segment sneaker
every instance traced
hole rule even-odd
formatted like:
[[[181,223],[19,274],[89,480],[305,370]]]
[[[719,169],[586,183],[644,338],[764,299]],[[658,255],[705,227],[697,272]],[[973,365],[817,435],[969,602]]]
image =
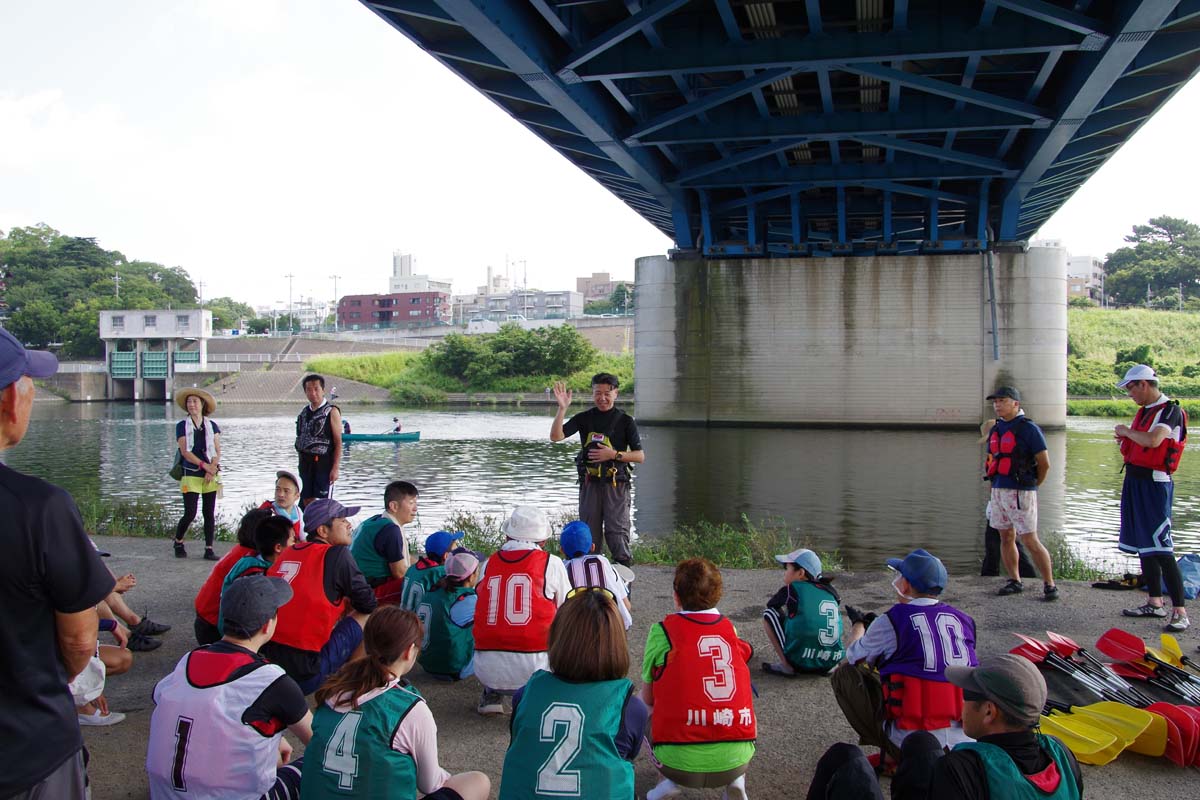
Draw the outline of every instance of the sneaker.
[[[996,593],[1000,596],[1007,596],[1023,592],[1023,584],[1021,581],[1013,579],[1009,579],[1007,583]]]
[[[162,640],[142,634],[132,633],[129,639],[127,647],[130,651],[139,652],[146,652],[154,650],[161,646]]]
[[[111,711],[107,714],[103,716],[98,709],[91,714],[77,714],[78,722],[81,726],[95,726],[99,727],[115,725],[123,721],[126,715],[120,712]]]
[[[1044,585],[1042,600],[1047,601],[1055,601],[1059,599],[1060,595],[1057,586]]]
[[[1181,632],[1187,629],[1190,625],[1189,618],[1183,614],[1175,614],[1169,623],[1164,626],[1164,630],[1168,632]]]
[[[206,548],[203,558],[207,561],[219,561],[219,557],[217,556],[212,548]]]
[[[1143,618],[1147,617],[1162,618],[1167,618],[1167,610],[1163,607],[1147,603],[1135,608],[1122,609],[1122,615],[1128,617]]]
[[[141,621],[136,625],[130,628],[130,633],[134,635],[153,636],[160,635],[170,630],[173,626],[153,621],[147,615],[143,615]]]
[[[187,558],[187,553],[184,544],[180,541],[174,541],[174,554],[176,558]]]
[[[490,717],[503,715],[504,711],[503,696],[498,692],[491,691],[485,688],[481,695],[477,710],[478,714]]]

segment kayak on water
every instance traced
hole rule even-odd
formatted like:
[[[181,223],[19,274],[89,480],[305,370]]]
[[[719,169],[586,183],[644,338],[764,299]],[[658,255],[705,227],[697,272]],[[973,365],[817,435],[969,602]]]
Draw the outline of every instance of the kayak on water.
[[[398,433],[358,433],[342,434],[342,442],[361,441],[373,441],[396,442],[419,441],[420,437],[420,431],[407,431]]]

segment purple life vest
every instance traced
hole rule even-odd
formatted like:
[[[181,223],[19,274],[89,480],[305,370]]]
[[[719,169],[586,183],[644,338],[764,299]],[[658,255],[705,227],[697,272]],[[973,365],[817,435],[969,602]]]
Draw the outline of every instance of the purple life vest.
[[[947,604],[915,605],[910,603],[895,605],[886,613],[897,635],[897,650],[879,669],[881,676],[899,674],[931,681],[945,682],[944,670],[946,666],[977,666],[975,647],[975,623],[969,615]]]

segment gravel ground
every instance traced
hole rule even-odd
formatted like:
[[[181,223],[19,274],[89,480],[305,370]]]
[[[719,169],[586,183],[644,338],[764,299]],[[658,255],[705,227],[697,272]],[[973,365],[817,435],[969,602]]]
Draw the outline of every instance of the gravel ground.
[[[175,559],[166,539],[97,537],[102,547],[114,553],[109,563],[115,573],[135,572],[139,583],[125,598],[135,610],[174,625],[157,651],[136,654],[133,670],[111,680],[107,692],[111,708],[128,713],[126,721],[112,728],[85,729],[85,739],[92,756],[91,775],[96,799],[148,797],[144,765],[154,686],[194,644],[192,599],[211,566],[199,558],[202,548],[191,546],[191,559]],[[834,742],[856,740],[837,707],[827,678],[803,677],[791,680],[761,674],[759,664],[771,652],[760,622],[763,605],[779,584],[780,572],[768,570],[725,570],[725,596],[720,606],[757,650],[753,665],[758,695],[759,748],[748,775],[748,793],[765,799],[803,796],[819,756]],[[1046,628],[1065,633],[1087,647],[1115,624],[1156,641],[1159,629],[1156,622],[1120,619],[1119,609],[1141,595],[1093,590],[1085,584],[1061,582],[1063,598],[1053,605],[1037,601],[1035,592],[1004,598],[994,596],[1001,579],[964,576],[952,580],[945,598],[976,618],[980,654],[1004,652],[1017,642],[1008,632],[1017,631],[1043,638]],[[480,688],[474,679],[455,685],[429,680],[418,668],[409,677],[426,697],[438,723],[441,761],[452,772],[478,768],[492,777],[494,798],[509,737],[507,718],[481,719],[474,710]],[[1200,791],[1196,770],[1178,768],[1163,760],[1126,753],[1106,767],[1083,767],[1086,788],[1092,796],[1143,796],[1150,785],[1158,796],[1195,797]],[[671,610],[671,569],[639,566],[633,594],[635,623],[629,635],[636,682],[648,626]],[[835,583],[845,602],[882,611],[892,600],[888,573],[839,574]],[[638,795],[657,783],[657,774],[644,752],[635,763]],[[1190,631],[1180,637],[1185,652],[1194,651],[1197,637]],[[720,797],[717,792],[685,792],[685,797]]]

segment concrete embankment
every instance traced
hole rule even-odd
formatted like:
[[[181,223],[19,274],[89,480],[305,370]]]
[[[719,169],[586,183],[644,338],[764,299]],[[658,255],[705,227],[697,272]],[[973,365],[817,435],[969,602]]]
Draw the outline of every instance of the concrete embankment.
[[[85,729],[85,739],[92,756],[93,796],[99,800],[148,797],[144,762],[154,686],[194,643],[192,599],[212,565],[197,558],[203,549],[191,542],[191,559],[175,560],[165,533],[162,539],[99,537],[98,542],[113,554],[109,564],[116,574],[134,571],[139,584],[125,597],[131,606],[175,627],[155,652],[136,654],[133,670],[111,680],[107,692],[111,708],[128,713],[126,721],[114,727]],[[765,601],[779,586],[780,572],[772,570],[729,570],[724,572],[725,594],[719,608],[735,621],[741,635],[754,645],[753,674],[759,695],[756,701],[759,729],[758,751],[748,776],[749,795],[769,799],[803,796],[818,758],[832,742],[856,740],[837,707],[827,678],[807,677],[790,680],[764,675],[758,665],[771,654],[759,619]],[[975,616],[981,655],[1004,652],[1016,644],[1012,630],[1042,637],[1046,628],[1064,633],[1087,647],[1109,628],[1118,625],[1147,638],[1158,638],[1158,624],[1119,618],[1119,608],[1141,599],[1139,593],[1096,591],[1081,583],[1061,582],[1063,598],[1054,604],[1041,603],[1033,590],[1014,597],[995,597],[1000,578],[954,577],[945,599]],[[473,679],[453,685],[432,681],[417,669],[410,677],[426,697],[438,723],[441,762],[451,772],[478,768],[492,777],[494,798],[509,737],[507,718],[483,719],[475,714],[480,685]],[[1196,795],[1196,772],[1175,767],[1163,760],[1126,753],[1105,767],[1083,767],[1089,797],[1142,797],[1150,790],[1158,797],[1190,797]],[[671,569],[639,566],[633,593],[634,625],[629,635],[633,666],[630,677],[639,685],[640,662],[649,626],[671,611]],[[844,602],[881,611],[893,600],[888,573],[881,570],[838,575],[836,582]],[[642,795],[657,782],[657,774],[644,752],[635,763],[638,795]],[[1190,632],[1180,637],[1185,651],[1194,651],[1197,637]],[[718,797],[714,792],[686,792],[684,797]],[[897,554],[920,543],[898,543]]]

